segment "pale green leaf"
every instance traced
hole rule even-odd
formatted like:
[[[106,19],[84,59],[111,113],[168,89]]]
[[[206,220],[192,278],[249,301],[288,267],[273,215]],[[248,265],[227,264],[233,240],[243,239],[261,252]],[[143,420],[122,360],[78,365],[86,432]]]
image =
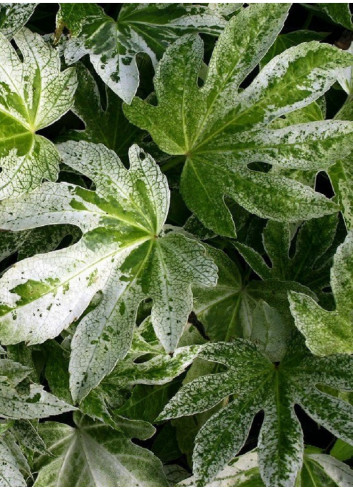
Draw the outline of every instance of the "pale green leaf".
[[[64,424],[48,422],[41,426],[41,434],[54,458],[42,457],[38,459],[37,464],[39,471],[35,484],[36,487],[75,487],[79,486],[88,487],[116,486],[120,487],[133,486],[163,486],[167,485],[161,462],[151,452],[132,443],[128,437],[103,425],[102,423],[92,422],[85,418],[81,419],[76,418],[76,428]]]
[[[353,324],[352,320],[353,304],[353,233],[349,232],[343,244],[339,246],[333,260],[333,265],[331,269],[331,286],[335,301],[336,307],[335,311],[328,311],[322,308],[312,299],[303,294],[292,292],[289,295],[291,311],[298,329],[303,333],[306,338],[306,342],[311,351],[317,355],[328,355],[336,353],[352,353],[353,349],[352,328]]]
[[[21,61],[16,51],[4,35],[0,33],[0,81],[1,85],[0,102],[0,166],[2,170],[0,176],[0,199],[26,192],[33,189],[39,185],[43,179],[56,180],[59,167],[59,155],[53,143],[35,132],[48,126],[57,120],[71,108],[77,81],[75,71],[71,68],[61,72],[59,53],[52,48],[38,35],[24,28],[16,34],[15,41],[20,50],[24,61]]]

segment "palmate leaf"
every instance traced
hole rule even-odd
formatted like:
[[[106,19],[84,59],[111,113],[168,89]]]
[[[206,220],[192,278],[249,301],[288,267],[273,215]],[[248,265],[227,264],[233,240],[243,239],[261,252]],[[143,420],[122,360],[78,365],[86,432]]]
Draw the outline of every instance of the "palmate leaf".
[[[71,108],[76,87],[76,73],[72,67],[60,73],[60,62],[59,53],[53,49],[38,35],[24,28],[14,38],[16,43],[20,50],[23,57],[22,61],[6,37],[0,33],[0,163],[1,170],[0,177],[0,199],[25,192],[31,190],[40,184],[43,179],[56,180],[59,167],[59,155],[53,143],[35,132],[48,126],[57,120]]]
[[[6,359],[0,359],[0,418],[13,419],[33,419],[47,417],[60,414],[66,412],[71,411],[75,408],[60,400],[51,394],[44,391],[43,387],[36,384],[21,385],[27,378],[30,372],[28,368],[10,360]]]
[[[280,361],[285,351],[287,343],[294,325],[290,312],[287,294],[291,290],[308,294],[313,294],[308,288],[290,280],[276,279],[269,277],[262,281],[252,280],[248,282],[242,279],[240,272],[236,264],[222,251],[207,245],[207,252],[217,266],[219,278],[216,286],[208,288],[195,285],[193,289],[194,301],[194,310],[199,321],[203,324],[207,336],[213,341],[221,341],[241,337],[251,340],[274,361]]]
[[[353,358],[346,355],[338,355],[324,358],[314,357],[305,347],[301,337],[297,336],[293,340],[279,366],[270,362],[254,345],[247,341],[238,339],[231,343],[216,343],[205,346],[200,354],[201,358],[221,364],[226,367],[226,371],[201,377],[184,386],[170,402],[158,418],[160,420],[180,417],[206,411],[228,396],[233,395],[234,399],[210,418],[197,434],[193,458],[195,479],[199,485],[204,485],[214,477],[239,451],[246,441],[254,416],[263,409],[265,415],[259,437],[258,447],[260,472],[266,485],[275,486],[293,486],[303,462],[303,433],[294,409],[294,405],[300,405],[312,418],[334,434],[349,443],[353,442],[353,428],[352,424],[353,406],[318,389],[318,385],[349,391],[353,390],[352,370]]]
[[[36,467],[39,472],[35,483],[35,487],[96,487],[117,486],[121,487],[132,486],[163,486],[167,485],[161,462],[151,452],[132,443],[130,437],[139,438],[138,432],[132,433],[128,436],[113,430],[101,423],[93,422],[86,418],[75,416],[76,428],[64,424],[49,422],[42,424],[40,432],[47,445],[48,450],[52,453],[53,457],[40,457],[37,461]]]
[[[309,447],[304,453],[303,462],[303,466],[296,480],[295,486],[300,487],[351,487],[353,483],[353,472],[350,467],[331,456],[320,453],[320,449],[313,447]],[[258,455],[256,451],[252,451],[238,457],[233,461],[216,476],[213,482],[207,485],[209,487],[265,487],[261,478],[258,466]],[[194,485],[194,478],[191,477],[178,484],[177,486],[186,487]]]
[[[37,3],[16,4],[18,3],[0,3],[0,31],[6,38],[10,39],[24,26],[29,19],[35,10]]]
[[[122,158],[126,158],[130,146],[134,143],[138,142],[141,136],[141,131],[135,126],[129,123],[125,117],[122,110],[122,101],[109,87],[105,86],[105,109],[102,108],[102,99],[96,82],[90,71],[81,63],[77,63],[76,68],[78,79],[78,86],[75,95],[75,99],[72,111],[85,123],[85,130],[74,130],[70,131],[64,135],[65,140],[74,140],[78,141],[82,140],[94,143],[102,143],[107,147],[113,150]]]
[[[338,222],[337,215],[329,215],[304,222],[296,234],[288,223],[280,223],[273,221],[268,222],[263,233],[263,245],[272,266],[268,266],[262,255],[252,248],[239,242],[234,244],[237,249],[260,278],[265,279],[274,279],[296,281],[305,285],[317,293],[330,284],[329,274],[334,250],[332,250]],[[293,244],[295,242],[295,252],[291,255]]]
[[[287,14],[288,6],[284,4],[253,5],[243,10],[231,19],[220,36],[210,61],[207,78],[203,86],[199,89],[198,78],[203,56],[202,42],[198,36],[185,36],[169,47],[158,67],[154,82],[158,105],[154,106],[138,98],[133,99],[131,106],[124,105],[124,111],[131,122],[148,131],[154,140],[164,152],[174,155],[185,155],[186,161],[181,177],[181,192],[187,205],[207,227],[222,235],[235,236],[233,219],[224,201],[225,194],[252,213],[279,221],[294,221],[320,216],[334,212],[336,205],[304,184],[271,172],[266,173],[249,169],[247,165],[253,162],[262,162],[286,169],[296,169],[314,172],[327,168],[340,158],[348,154],[352,148],[353,125],[349,122],[323,121],[293,125],[279,129],[271,129],[268,125],[275,119],[310,104],[324,94],[335,81],[337,69],[352,64],[351,55],[331,46],[313,41],[292,47],[270,61],[250,85],[241,92],[238,86],[256,66],[274,41],[281,29]]]
[[[72,352],[70,365],[71,389],[74,400],[81,399],[111,371],[119,359],[123,358],[129,349],[139,304],[146,298],[154,299],[151,316],[156,334],[168,353],[174,350],[182,333],[192,306],[192,283],[214,286],[217,278],[216,267],[206,255],[202,245],[178,232],[164,227],[169,205],[169,192],[167,181],[151,157],[134,145],[130,151],[130,170],[126,170],[115,153],[102,145],[69,142],[59,146],[65,163],[92,179],[97,187],[95,192],[70,184],[46,183],[27,196],[4,202],[0,211],[1,229],[16,231],[51,224],[75,224],[84,232],[82,239],[70,247],[21,261],[4,274],[0,282],[0,339],[3,344],[12,344],[27,340],[28,344],[40,343],[56,336],[81,316],[94,297],[98,303],[79,323],[71,344]]]
[[[331,286],[337,308],[333,311],[328,311],[322,308],[312,299],[303,294],[293,292],[289,293],[291,311],[298,329],[303,333],[306,338],[306,342],[311,351],[317,355],[328,355],[336,353],[353,353],[353,232],[350,230],[343,244],[338,247],[333,261],[333,265],[331,269]]]
[[[89,53],[91,62],[98,74],[107,85],[126,102],[130,103],[139,85],[139,74],[136,59],[137,53],[144,53],[148,55],[155,66],[169,44],[185,33],[196,32],[202,32],[212,35],[219,35],[227,22],[215,9],[211,9],[205,5],[167,4],[123,4],[116,20],[104,13],[103,9],[95,4],[85,4],[63,3],[60,8],[57,18],[57,28],[60,32],[65,25],[70,31],[72,37],[65,50],[65,57],[67,62],[75,62],[85,54]]]

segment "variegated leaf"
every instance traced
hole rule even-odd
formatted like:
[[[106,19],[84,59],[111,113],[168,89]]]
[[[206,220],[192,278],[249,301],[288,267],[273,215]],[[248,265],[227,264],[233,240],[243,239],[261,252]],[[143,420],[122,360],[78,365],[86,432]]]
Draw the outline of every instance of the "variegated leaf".
[[[185,156],[185,163],[181,177],[181,192],[186,204],[209,229],[226,236],[235,236],[234,222],[223,198],[228,196],[250,212],[262,217],[290,222],[317,217],[335,212],[336,205],[307,185],[274,172],[255,171],[247,166],[255,162],[267,163],[279,168],[301,170],[315,173],[328,168],[337,160],[349,154],[353,146],[353,126],[351,122],[335,121],[309,122],[276,129],[271,129],[271,121],[309,105],[320,98],[335,81],[338,69],[349,66],[353,61],[352,55],[313,40],[288,49],[271,60],[248,87],[241,91],[239,85],[265,54],[281,29],[287,14],[288,5],[278,3],[269,5],[251,5],[232,18],[219,38],[210,61],[206,81],[199,89],[198,79],[203,57],[203,42],[196,36],[184,36],[167,50],[158,67],[154,82],[158,105],[152,105],[136,97],[130,106],[125,105],[124,110],[130,121],[139,127],[148,131],[160,148],[167,154]]]
[[[0,398],[1,402],[0,409],[0,418],[13,419],[33,419],[51,416],[74,410],[73,407],[45,391],[42,386],[35,384],[30,384],[21,388],[20,383],[26,380],[30,372],[28,368],[7,359],[0,359]]]
[[[72,394],[75,400],[81,399],[113,369],[117,361],[125,356],[131,344],[132,334],[139,305],[146,298],[153,299],[151,318],[156,333],[168,353],[174,350],[182,333],[192,306],[191,283],[201,283],[206,286],[214,285],[217,277],[215,264],[206,256],[202,245],[178,232],[163,227],[169,207],[169,190],[166,180],[151,157],[135,146],[130,149],[130,170],[126,170],[114,152],[101,145],[70,142],[59,146],[62,156],[67,164],[92,179],[97,187],[95,192],[70,184],[46,183],[27,196],[5,202],[0,211],[0,226],[4,229],[16,231],[51,224],[71,224],[79,226],[84,233],[82,239],[70,247],[24,260],[6,272],[0,282],[0,339],[4,345],[26,341],[34,345],[55,337],[81,316],[95,297],[95,306],[79,323],[71,345],[72,351],[70,366]]]
[[[71,38],[65,49],[65,57],[68,63],[74,62],[81,58],[84,54],[89,53],[91,62],[99,75],[109,88],[125,101],[129,103],[135,94],[139,84],[139,74],[136,59],[137,53],[144,53],[148,55],[155,66],[168,45],[185,33],[192,32],[202,32],[212,35],[219,35],[226,23],[225,19],[214,9],[210,9],[207,5],[165,4],[129,4],[123,5],[116,20],[105,14],[102,8],[95,4],[69,4],[62,3],[57,18],[57,29],[60,33],[65,25],[71,32]]]
[[[336,353],[353,353],[353,239],[353,232],[350,230],[343,244],[339,246],[333,260],[333,265],[331,269],[331,286],[335,301],[336,307],[335,311],[328,311],[322,308],[312,299],[303,294],[293,292],[289,293],[291,311],[298,329],[303,333],[306,338],[306,342],[311,351],[317,355],[330,355]]]
[[[135,444],[125,435],[101,424],[78,416],[74,418],[77,426],[73,427],[63,424],[50,422],[42,424],[40,432],[47,445],[48,450],[54,457],[41,457],[37,460],[36,467],[39,472],[35,483],[35,487],[95,487],[118,486],[122,487],[131,486],[163,486],[167,485],[161,462],[150,451]]]
[[[36,7],[37,3],[27,3],[23,4],[13,3],[0,3],[0,31],[6,38],[10,39],[24,26],[29,19],[33,13]]]
[[[24,28],[16,34],[15,41],[21,52],[23,58],[22,62],[14,48],[4,35],[0,33],[0,165],[1,169],[0,178],[0,199],[21,194],[37,187],[43,179],[56,180],[59,167],[59,155],[53,143],[36,132],[55,122],[71,108],[76,87],[76,74],[73,68],[61,72],[59,53],[49,46],[40,36]]]
[[[260,411],[264,411],[264,419],[260,432],[258,446],[260,473],[266,485],[275,486],[293,486],[303,463],[303,435],[301,426],[294,409],[295,404],[300,405],[313,419],[337,436],[348,442],[353,443],[353,428],[352,424],[353,408],[349,403],[325,393],[317,388],[318,384],[349,391],[353,391],[353,379],[351,373],[353,362],[352,356],[338,355],[322,359],[314,356],[306,349],[301,337],[295,336],[292,341],[285,356],[279,365],[271,363],[252,343],[242,340],[236,340],[232,343],[221,343],[209,344],[203,348],[200,357],[206,360],[216,362],[226,367],[225,371],[198,378],[184,386],[169,403],[159,417],[159,420],[174,418],[206,411],[228,396],[235,396],[203,425],[196,438],[193,458],[195,479],[199,485],[205,485],[236,456],[246,441],[254,416]]]

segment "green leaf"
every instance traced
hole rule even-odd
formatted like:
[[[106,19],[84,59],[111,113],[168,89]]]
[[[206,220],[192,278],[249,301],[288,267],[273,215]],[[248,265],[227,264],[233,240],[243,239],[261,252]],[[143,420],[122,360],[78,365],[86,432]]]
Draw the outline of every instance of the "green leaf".
[[[86,487],[125,486],[166,486],[167,482],[164,475],[161,462],[149,451],[134,444],[125,435],[99,423],[89,421],[87,417],[80,419],[76,417],[76,428],[64,424],[48,422],[41,425],[41,434],[46,442],[48,450],[53,454],[54,458],[40,457],[37,462],[37,467],[39,471],[35,484],[36,487],[72,487],[81,486]]]
[[[349,232],[343,244],[338,247],[333,261],[333,265],[331,269],[331,286],[335,301],[336,307],[335,311],[328,311],[322,308],[312,299],[303,294],[292,292],[289,295],[291,311],[298,329],[303,333],[306,338],[306,343],[310,350],[317,355],[330,355],[336,353],[353,353],[352,327],[353,297],[353,232]]]
[[[349,30],[353,30],[352,15],[350,11],[350,3],[318,3],[317,6],[319,6],[322,11],[329,16],[331,20],[336,23],[341,25]]]
[[[0,211],[0,228],[15,231],[51,224],[69,223],[79,226],[84,234],[80,241],[70,247],[24,260],[6,272],[0,281],[1,326],[0,337],[3,344],[13,344],[24,340],[31,344],[43,342],[58,335],[82,314],[94,298],[98,302],[79,323],[71,344],[72,351],[70,364],[71,390],[74,400],[80,400],[113,369],[117,361],[125,356],[130,347],[138,306],[144,299],[153,298],[152,322],[158,338],[167,352],[172,352],[176,347],[192,308],[191,284],[200,283],[206,286],[213,286],[217,280],[216,268],[201,244],[173,230],[163,227],[169,207],[169,190],[166,180],[151,157],[134,145],[130,150],[130,170],[126,170],[114,152],[101,145],[69,142],[60,146],[62,157],[67,164],[91,178],[96,183],[96,193],[67,183],[46,183],[29,195],[15,200],[7,199]]]
[[[353,446],[343,441],[338,439],[335,443],[333,447],[330,452],[330,456],[331,455],[337,459],[343,461],[350,459],[353,457]]]
[[[263,279],[273,279],[295,281],[307,286],[317,293],[330,284],[329,272],[331,265],[334,241],[338,222],[337,215],[330,215],[308,221],[300,226],[298,231],[288,224],[269,221],[264,229],[262,238],[267,257],[267,262],[260,253],[244,244],[238,242],[234,245],[240,253],[259,277]],[[270,262],[271,266],[266,265]]]
[[[103,9],[95,4],[68,4],[62,3],[57,18],[57,29],[61,31],[64,25],[70,30],[72,36],[65,49],[65,57],[67,62],[75,62],[87,52],[97,73],[108,86],[112,90],[129,104],[135,94],[139,84],[139,74],[136,59],[137,53],[144,53],[148,55],[155,67],[168,45],[186,33],[195,32],[202,32],[212,35],[219,35],[226,23],[224,19],[215,9],[211,9],[205,5],[198,6],[181,4],[170,5],[166,4],[127,4],[122,6],[116,20],[104,13]]]
[[[43,387],[36,384],[32,384],[25,386],[21,384],[29,375],[30,370],[26,367],[7,359],[0,359],[0,397],[1,401],[0,410],[0,418],[15,419],[34,419],[56,415],[73,410],[73,407],[50,394],[44,391]]]
[[[207,410],[226,397],[231,395],[235,397],[204,424],[197,436],[193,459],[196,484],[204,485],[215,477],[218,472],[238,453],[245,443],[254,417],[258,412],[263,410],[265,414],[259,437],[258,446],[260,473],[267,486],[292,486],[303,464],[303,433],[293,406],[299,405],[317,422],[336,435],[349,443],[353,442],[353,432],[350,422],[353,412],[351,405],[318,389],[318,384],[349,391],[353,390],[351,371],[353,359],[346,355],[338,355],[322,359],[314,356],[306,349],[301,338],[297,336],[292,341],[284,358],[279,365],[271,363],[252,343],[239,339],[231,343],[222,343],[208,344],[199,355],[206,360],[219,363],[226,367],[225,371],[196,379],[183,387],[166,407],[158,419],[169,419],[193,414]]]
[[[121,157],[127,157],[129,147],[134,143],[141,139],[141,131],[127,121],[122,110],[122,100],[107,86],[105,86],[105,100],[102,100],[98,87],[94,78],[90,72],[82,63],[77,63],[76,68],[78,79],[78,86],[75,95],[75,99],[72,111],[85,123],[85,130],[72,130],[67,133],[60,139],[67,140],[86,141],[94,143],[102,143],[107,147],[113,150]],[[103,109],[102,105],[105,101],[105,108]]]
[[[256,66],[274,41],[282,27],[289,7],[284,4],[258,5],[254,3],[231,19],[220,36],[212,55],[205,84],[199,89],[198,78],[203,56],[202,40],[194,36],[184,36],[169,47],[158,66],[154,82],[158,105],[152,105],[136,97],[130,106],[124,105],[124,112],[132,123],[148,131],[158,146],[168,154],[186,156],[180,183],[181,193],[189,209],[194,212],[206,227],[224,236],[235,236],[234,222],[223,198],[228,196],[250,212],[261,217],[290,222],[317,217],[335,212],[336,205],[306,185],[273,172],[255,171],[247,165],[257,162],[270,164],[277,168],[294,169],[315,172],[326,169],[342,156],[350,154],[353,142],[353,126],[350,122],[320,121],[273,129],[269,126],[273,120],[311,104],[322,96],[335,81],[338,69],[349,66],[353,60],[351,55],[334,47],[314,41],[294,46],[272,59],[247,88],[239,91],[239,85]]]
[[[213,341],[228,340],[237,337],[243,337],[254,342],[275,361],[281,360],[286,348],[287,342],[294,325],[290,312],[287,294],[290,290],[302,291],[307,294],[313,294],[310,290],[293,281],[279,280],[270,278],[262,281],[254,280],[248,281],[242,280],[238,267],[225,253],[220,250],[207,246],[207,253],[217,265],[219,272],[219,279],[216,286],[208,288],[197,286],[193,286],[194,302],[194,309],[198,319],[202,323],[209,338]]]
[[[22,62],[9,41],[0,32],[0,81],[1,85],[0,102],[0,166],[2,170],[0,176],[0,199],[21,194],[37,187],[43,179],[56,180],[59,167],[59,155],[53,143],[36,132],[55,122],[71,108],[76,87],[76,74],[73,68],[60,72],[60,62],[59,53],[53,49],[37,34],[33,33],[27,29],[22,29],[14,39],[23,57]]]
[[[0,31],[6,38],[10,39],[25,25],[33,13],[37,5],[36,3],[16,4],[18,3],[0,3]]]

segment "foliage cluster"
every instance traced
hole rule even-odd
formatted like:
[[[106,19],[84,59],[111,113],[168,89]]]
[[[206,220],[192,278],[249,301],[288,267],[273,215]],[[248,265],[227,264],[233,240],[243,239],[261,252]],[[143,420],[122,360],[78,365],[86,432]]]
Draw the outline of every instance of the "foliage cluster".
[[[353,486],[353,232],[353,26],[348,4],[121,4],[0,4],[0,486],[289,486]]]

